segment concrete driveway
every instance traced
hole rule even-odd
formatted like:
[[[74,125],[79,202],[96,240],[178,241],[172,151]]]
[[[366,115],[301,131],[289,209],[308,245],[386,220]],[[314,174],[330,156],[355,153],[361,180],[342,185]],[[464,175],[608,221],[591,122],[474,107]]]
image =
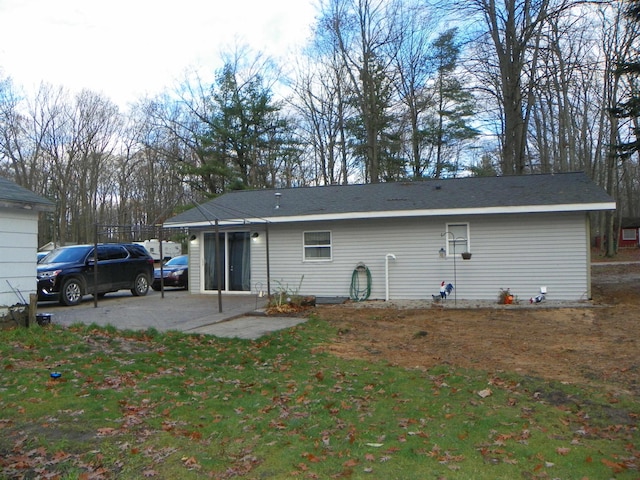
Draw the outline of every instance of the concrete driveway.
[[[209,334],[221,337],[251,339],[258,338],[271,332],[294,326],[305,321],[306,318],[265,316],[262,312],[266,304],[266,300],[255,295],[222,295],[222,312],[219,312],[218,295],[195,295],[183,290],[166,289],[163,299],[160,292],[151,291],[144,297],[134,297],[127,291],[111,293],[100,299],[96,308],[92,296],[86,296],[81,304],[73,307],[66,307],[53,302],[38,302],[38,314],[49,313],[52,323],[69,326],[76,323],[93,324],[103,326],[112,325],[119,329],[142,330],[153,328],[161,332],[176,330],[188,333]]]

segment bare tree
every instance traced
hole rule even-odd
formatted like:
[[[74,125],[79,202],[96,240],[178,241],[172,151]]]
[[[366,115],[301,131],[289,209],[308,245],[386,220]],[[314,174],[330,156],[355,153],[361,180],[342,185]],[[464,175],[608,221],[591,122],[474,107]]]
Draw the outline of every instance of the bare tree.
[[[100,220],[96,215],[99,209],[99,198],[101,192],[108,192],[112,190],[111,185],[114,181],[110,168],[113,161],[113,151],[121,134],[122,120],[118,108],[115,104],[103,96],[90,91],[85,90],[76,95],[74,101],[70,119],[73,135],[70,139],[68,152],[73,152],[77,157],[77,183],[80,193],[77,204],[78,210],[76,214],[77,233],[76,238],[80,241],[92,240],[94,233],[93,225]]]
[[[347,131],[346,126],[351,110],[346,93],[348,89],[345,79],[345,68],[337,57],[335,49],[324,50],[321,42],[310,53],[314,60],[298,67],[298,75],[294,89],[296,93],[294,107],[302,120],[300,124],[304,135],[312,147],[315,183],[324,185],[333,184],[348,183],[351,172],[351,156],[347,144]]]
[[[29,103],[25,96],[15,88],[11,79],[7,78],[0,81],[0,171],[22,186],[51,199],[49,167],[43,154],[44,139],[47,134],[49,118],[41,113],[30,108]],[[38,233],[39,245],[56,236],[53,224],[50,220],[52,216],[48,214],[40,217]]]
[[[82,92],[72,99],[64,89],[42,84],[33,102],[24,115],[30,119],[22,125],[29,125],[30,137],[38,140],[36,149],[39,169],[30,165],[31,175],[40,175],[44,183],[41,192],[56,202],[56,208],[52,238],[63,243],[69,241],[86,241],[93,238],[93,225],[96,220],[96,212],[98,205],[98,191],[106,183],[110,183],[110,177],[103,173],[118,133],[119,121],[117,107],[105,98],[90,92]]]
[[[394,23],[397,17],[393,4],[382,0],[328,0],[323,10],[324,16],[321,20],[321,24],[331,36],[331,43],[337,50],[349,81],[350,91],[359,113],[356,124],[362,128],[363,142],[361,147],[365,164],[365,178],[372,183],[379,182],[382,176],[381,159],[381,143],[385,135],[388,120],[387,116],[390,105],[390,93],[393,80],[393,46],[398,44],[392,40],[397,33]]]
[[[527,135],[532,109],[535,99],[534,90],[539,59],[541,35],[544,27],[551,19],[568,8],[571,0],[468,0],[459,5],[463,8],[471,8],[483,20],[482,25],[481,37],[488,40],[484,47],[492,46],[494,62],[485,56],[484,72],[493,76],[492,84],[485,82],[485,86],[494,87],[493,96],[499,102],[502,124],[500,135],[502,155],[502,169],[504,174],[523,174],[526,170]]]
[[[401,11],[399,15],[398,35],[394,37],[397,43],[397,53],[394,57],[394,61],[396,72],[394,76],[396,88],[404,108],[402,117],[407,126],[407,134],[404,140],[404,148],[407,155],[407,162],[413,178],[422,178],[429,167],[429,155],[425,154],[426,145],[423,121],[423,117],[428,108],[433,108],[432,90],[428,88],[428,83],[434,72],[430,56],[431,35],[436,26],[430,10],[423,5],[410,2],[407,6],[400,4]]]
[[[604,72],[604,99],[603,108],[606,113],[609,126],[609,135],[603,171],[605,189],[613,196],[619,198],[620,168],[626,157],[619,155],[619,147],[623,144],[622,137],[624,127],[621,122],[619,107],[622,98],[628,95],[624,90],[626,85],[620,73],[620,66],[631,59],[633,46],[640,36],[640,27],[637,23],[629,21],[622,3],[616,3],[613,10],[605,7],[602,11],[603,35],[602,50],[606,52]],[[614,237],[614,226],[615,220],[612,212],[607,212],[604,230],[607,234],[606,256],[612,256],[616,253],[617,246]]]
[[[134,227],[139,229],[144,225],[153,225],[163,221],[174,213],[177,206],[186,203],[190,195],[190,178],[183,174],[182,164],[190,161],[194,155],[187,121],[181,121],[184,117],[176,103],[167,97],[140,102],[135,105],[125,131],[126,135],[118,156],[120,176],[119,182],[124,190],[118,213],[119,223],[125,225],[130,222]]]
[[[597,66],[600,59],[594,53],[600,50],[597,24],[593,16],[577,9],[565,11],[565,15],[551,18],[542,33],[536,84],[534,90],[536,100],[532,108],[532,122],[530,126],[527,158],[529,171],[546,173],[582,170],[591,171],[595,152],[588,136],[597,133],[598,110],[602,102],[593,100],[603,91]]]

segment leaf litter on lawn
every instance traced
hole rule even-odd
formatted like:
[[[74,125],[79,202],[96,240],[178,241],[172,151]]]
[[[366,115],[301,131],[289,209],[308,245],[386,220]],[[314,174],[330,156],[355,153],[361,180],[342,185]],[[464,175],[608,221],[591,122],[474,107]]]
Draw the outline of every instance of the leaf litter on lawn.
[[[397,365],[382,354],[345,359],[334,355],[330,345],[344,341],[344,332],[319,312],[305,324],[255,341],[217,339],[209,336],[154,332],[123,332],[95,327],[47,328],[1,332],[0,350],[3,373],[0,389],[0,477],[46,478],[56,476],[74,478],[404,478],[408,471],[418,478],[637,478],[637,400],[621,392],[528,375],[488,365],[463,366],[439,361],[427,367]],[[388,342],[395,351],[412,354],[412,343],[396,344],[392,335]],[[52,382],[49,375],[53,367],[61,372],[60,379]],[[384,353],[383,333],[373,346]],[[430,334],[417,336],[412,341],[430,339]]]

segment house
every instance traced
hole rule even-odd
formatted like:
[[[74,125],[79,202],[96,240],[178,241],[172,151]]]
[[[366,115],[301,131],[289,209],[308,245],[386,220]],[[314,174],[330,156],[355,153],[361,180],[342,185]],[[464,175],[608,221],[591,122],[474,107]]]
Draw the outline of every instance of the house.
[[[27,304],[29,300],[29,294],[36,292],[36,253],[38,249],[38,218],[40,212],[54,211],[54,204],[48,200],[28,190],[5,178],[0,177],[0,317],[5,316],[8,311],[8,307],[18,304]]]
[[[637,248],[640,244],[640,239],[639,235],[640,229],[640,218],[623,217],[621,220],[618,231],[618,248]]]
[[[636,248],[640,247],[640,218],[634,217],[623,217],[618,221],[616,218],[614,226],[614,241],[617,248],[622,249]],[[594,238],[594,246],[598,248],[605,248],[607,235],[601,236],[599,235]]]
[[[549,300],[577,300],[590,298],[590,229],[588,212],[615,209],[615,201],[582,172],[545,175],[478,177],[360,185],[328,186],[230,192],[167,220],[163,226],[188,228],[191,235],[189,281],[191,293],[217,292],[219,277],[221,291],[228,293],[288,292],[321,297],[351,297],[355,299],[429,299],[438,292],[442,282],[454,284],[457,299],[495,300],[502,289],[509,289],[516,297],[528,298],[546,290]],[[216,262],[216,238],[220,254],[220,263]]]

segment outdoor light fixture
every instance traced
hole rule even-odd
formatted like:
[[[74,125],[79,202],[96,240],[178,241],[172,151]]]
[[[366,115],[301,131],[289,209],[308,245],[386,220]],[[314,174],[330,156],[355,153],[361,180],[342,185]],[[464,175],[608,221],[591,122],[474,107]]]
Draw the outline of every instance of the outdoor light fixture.
[[[189,239],[191,241],[195,241],[197,238],[198,237],[194,234],[192,234]]]
[[[253,240],[254,239],[257,239],[259,237],[259,233],[258,232],[254,232],[252,235]]]
[[[446,258],[446,251],[444,247],[441,247],[439,251],[439,257],[442,259]]]

